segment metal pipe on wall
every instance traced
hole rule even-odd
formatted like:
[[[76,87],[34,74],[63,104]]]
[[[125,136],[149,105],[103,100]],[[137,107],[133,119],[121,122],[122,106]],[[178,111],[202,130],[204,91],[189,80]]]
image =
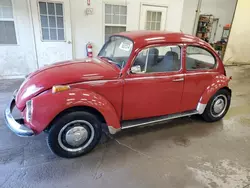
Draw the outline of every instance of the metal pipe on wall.
[[[37,46],[35,32],[33,18],[32,16],[33,14],[30,0],[27,0],[27,3],[29,14],[30,19],[29,17],[32,27],[33,36],[33,40],[35,51],[35,56],[37,69],[39,69],[38,55]]]
[[[195,19],[194,23],[193,30],[192,34],[195,35],[196,35],[197,26],[199,19],[200,14],[201,10],[200,12],[202,1],[203,0],[198,0],[197,9],[196,10]]]

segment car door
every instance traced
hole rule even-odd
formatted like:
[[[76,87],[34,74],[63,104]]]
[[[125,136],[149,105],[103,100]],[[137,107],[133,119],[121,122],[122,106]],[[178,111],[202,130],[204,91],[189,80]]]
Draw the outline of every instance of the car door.
[[[178,112],[179,112],[184,82],[184,78],[182,66],[182,50],[181,45],[176,44],[166,45],[157,46],[146,48],[140,51],[134,61],[132,65],[130,73],[125,77],[124,89],[123,106],[123,113],[122,120],[128,120],[172,114]]]
[[[184,84],[183,95],[181,105],[181,111],[195,110],[200,99],[202,95],[205,90],[211,83],[213,79],[218,73],[218,71],[216,71],[217,64],[217,60],[215,56],[208,48],[200,46],[188,45],[187,45],[184,50],[185,68],[186,69],[185,74],[185,80]]]

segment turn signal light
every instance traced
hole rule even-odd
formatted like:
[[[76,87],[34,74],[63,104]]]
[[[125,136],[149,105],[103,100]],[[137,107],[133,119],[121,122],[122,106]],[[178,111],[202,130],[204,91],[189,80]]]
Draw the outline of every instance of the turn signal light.
[[[68,85],[55,85],[57,86],[53,86],[52,91],[52,93],[56,93],[68,90],[70,89],[70,86]]]

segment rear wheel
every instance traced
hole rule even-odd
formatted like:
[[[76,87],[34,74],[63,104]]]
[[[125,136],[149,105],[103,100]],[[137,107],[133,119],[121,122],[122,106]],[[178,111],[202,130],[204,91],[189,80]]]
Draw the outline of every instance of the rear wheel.
[[[231,99],[231,95],[229,91],[225,89],[221,89],[211,98],[202,116],[205,121],[212,122],[217,121],[223,118],[226,114],[230,106]]]
[[[61,157],[70,158],[81,156],[91,151],[98,143],[101,137],[102,130],[100,121],[93,115],[87,112],[72,112],[58,118],[52,125],[49,131],[48,137],[47,141],[50,148],[55,154]]]

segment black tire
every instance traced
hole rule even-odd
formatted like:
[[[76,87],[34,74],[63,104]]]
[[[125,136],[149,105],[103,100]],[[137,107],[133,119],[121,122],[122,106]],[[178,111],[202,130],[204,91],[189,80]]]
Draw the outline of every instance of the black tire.
[[[208,122],[213,122],[218,121],[223,118],[226,114],[230,106],[231,100],[231,93],[226,89],[222,89],[218,91],[217,91],[214,96],[210,99],[203,114],[202,115],[203,119]],[[221,112],[216,114],[215,109],[214,111],[214,106],[217,100],[222,100],[224,101],[226,106],[225,106]]]
[[[68,158],[72,158],[81,156],[91,151],[99,143],[102,133],[101,124],[99,120],[93,114],[86,112],[80,111],[75,112],[71,112],[60,117],[55,120],[51,126],[48,136],[47,141],[48,145],[52,151],[52,152],[61,157]],[[69,145],[69,141],[74,142],[79,142],[79,139],[82,143],[78,146]],[[67,143],[67,138],[69,139]],[[77,135],[74,134],[77,132]]]

